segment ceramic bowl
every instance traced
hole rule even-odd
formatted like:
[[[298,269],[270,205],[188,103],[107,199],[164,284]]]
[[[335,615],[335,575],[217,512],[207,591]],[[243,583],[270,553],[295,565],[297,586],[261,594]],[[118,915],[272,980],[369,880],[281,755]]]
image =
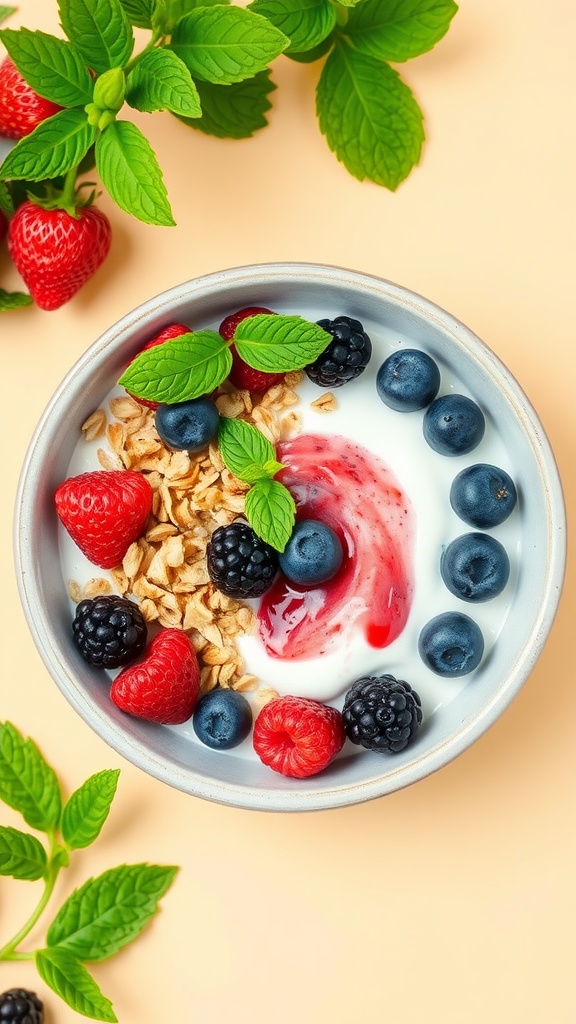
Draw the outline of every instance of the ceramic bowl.
[[[244,266],[188,281],[144,303],[105,332],[73,366],[49,403],[32,438],[21,475],[15,511],[15,556],[21,599],[32,636],[51,676],[82,720],[122,756],[152,776],[191,795],[234,806],[260,810],[299,811],[333,808],[379,797],[413,783],[446,765],[472,744],[503,713],[531,672],[553,623],[563,580],[565,560],[565,520],[561,487],[553,455],[539,419],[519,385],[493,352],[461,322],[428,300],[385,280],[341,268],[297,263]],[[416,508],[416,526],[420,544],[415,587],[431,578],[438,607],[415,601],[399,653],[390,648],[377,653],[382,670],[408,677],[423,698],[425,722],[413,744],[395,756],[370,753],[349,744],[324,772],[303,780],[288,779],[264,766],[249,750],[216,752],[195,741],[191,728],[156,726],[120,712],[111,702],[101,672],[85,664],[71,641],[72,606],[61,558],[61,529],[54,511],[54,489],[67,476],[84,419],[103,402],[132,356],[167,323],[175,321],[216,329],[223,316],[250,304],[314,318],[344,314],[360,319],[373,339],[374,351],[368,373],[349,387],[370,389],[370,401],[385,419],[376,447],[402,477],[402,466],[394,463],[395,440],[411,429],[414,439],[421,430],[422,413],[393,413],[374,397],[375,370],[397,341],[427,350],[441,365],[444,390],[454,389],[459,380],[484,411],[488,435],[496,440],[512,469],[519,495],[518,505],[505,529],[512,566],[511,580],[494,622],[483,608],[489,652],[473,675],[456,681],[424,678],[428,670],[415,660],[418,633],[432,612],[461,606],[456,598],[442,592],[434,541],[428,545],[428,511]],[[448,537],[466,531],[451,513],[447,497],[450,481],[465,462],[433,454],[422,439],[422,462],[432,481],[428,506],[440,501]],[[417,486],[417,469],[406,465],[406,487]],[[487,461],[481,448],[467,462]],[[409,652],[410,667],[402,663],[402,651]],[[342,388],[337,399],[344,406],[346,388]]]

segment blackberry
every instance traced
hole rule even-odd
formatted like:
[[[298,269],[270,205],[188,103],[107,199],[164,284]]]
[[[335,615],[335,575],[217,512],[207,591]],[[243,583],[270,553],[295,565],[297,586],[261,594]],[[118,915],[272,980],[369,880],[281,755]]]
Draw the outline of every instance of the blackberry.
[[[212,535],[207,547],[207,563],[208,573],[212,582],[221,592],[230,597],[238,599],[259,597],[271,586],[278,568],[278,553],[269,545],[260,539],[248,524],[241,522],[235,522],[229,525],[218,527]]]
[[[147,637],[147,629],[145,620],[138,606],[128,599],[117,596],[101,596],[93,599],[85,599],[78,604],[72,626],[73,637],[83,658],[92,665],[109,669],[115,668],[135,660],[145,648]]]
[[[24,989],[14,988],[0,994],[0,1024],[43,1024],[44,1018],[44,1009],[41,1001],[34,992]]]
[[[324,319],[318,321],[318,325],[333,335],[333,340],[314,362],[305,367],[305,372],[314,383],[322,387],[338,387],[356,378],[363,372],[369,361],[372,353],[372,344],[360,321],[346,316],[338,316],[334,320]]]
[[[367,749],[387,753],[401,752],[414,738],[422,721],[421,699],[408,683],[385,673],[379,676],[367,676],[356,680],[346,695],[342,713],[346,734],[351,741]]]

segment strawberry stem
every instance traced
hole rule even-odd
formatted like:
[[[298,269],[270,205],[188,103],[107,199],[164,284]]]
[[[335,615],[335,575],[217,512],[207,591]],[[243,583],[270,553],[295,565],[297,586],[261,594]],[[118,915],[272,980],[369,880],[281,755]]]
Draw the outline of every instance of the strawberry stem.
[[[71,208],[76,209],[76,181],[78,169],[76,165],[66,173],[60,199],[61,207],[71,212]]]

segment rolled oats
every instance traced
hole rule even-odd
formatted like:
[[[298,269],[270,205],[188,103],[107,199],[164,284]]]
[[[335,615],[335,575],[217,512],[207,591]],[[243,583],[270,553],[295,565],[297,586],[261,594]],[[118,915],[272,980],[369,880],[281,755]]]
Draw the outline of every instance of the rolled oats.
[[[226,525],[242,514],[249,485],[235,477],[225,466],[216,442],[200,453],[172,452],[161,442],[155,427],[154,412],[126,394],[110,400],[110,422],[104,409],[98,409],[83,423],[82,432],[88,442],[105,436],[110,449],[97,449],[98,462],[105,469],[127,468],[144,473],[153,491],[152,512],[144,535],[129,547],[121,564],[110,572],[118,593],[138,599],[145,621],[183,629],[189,636],[199,659],[202,694],[219,685],[245,691],[258,690],[259,679],[246,671],[235,640],[256,630],[257,619],[252,607],[221,594],[210,581],[206,564],[206,546],[214,529]],[[294,389],[304,375],[297,370],[256,399],[247,391],[234,390],[227,382],[219,388],[216,404],[222,416],[245,419],[259,428],[272,443],[298,432],[301,426],[300,415],[290,408],[300,400]],[[73,581],[68,584],[71,597],[78,602],[88,590],[92,596],[113,590],[108,580],[91,580],[83,589]],[[267,687],[258,691],[258,707],[278,694]]]

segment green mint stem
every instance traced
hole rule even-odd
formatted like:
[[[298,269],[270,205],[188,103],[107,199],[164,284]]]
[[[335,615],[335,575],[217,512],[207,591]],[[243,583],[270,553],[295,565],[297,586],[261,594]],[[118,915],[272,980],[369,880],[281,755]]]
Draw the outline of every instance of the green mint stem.
[[[143,49],[142,51],[132,57],[123,68],[125,75],[127,75],[142,58],[146,54],[156,47],[157,43],[161,40],[163,35],[162,31],[157,29],[153,33],[149,41]]]
[[[62,208],[75,207],[75,201],[76,181],[78,168],[75,166],[68,171],[65,176],[64,183],[61,195],[62,204]]]
[[[16,948],[30,932],[42,914],[51,896],[62,865],[53,863],[52,859],[57,849],[59,849],[55,833],[50,833],[50,856],[48,874],[42,895],[36,907],[26,922],[13,938],[0,949],[0,961],[27,959],[31,959],[34,954],[18,953]]]

